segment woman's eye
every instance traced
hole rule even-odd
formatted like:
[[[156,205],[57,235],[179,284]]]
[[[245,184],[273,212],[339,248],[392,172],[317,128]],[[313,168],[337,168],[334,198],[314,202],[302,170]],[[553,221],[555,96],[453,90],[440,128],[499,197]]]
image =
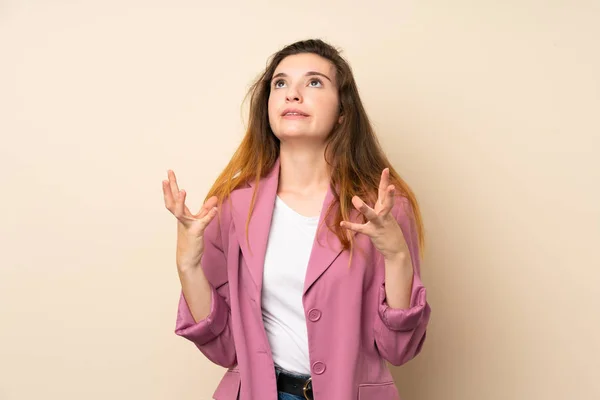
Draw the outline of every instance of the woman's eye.
[[[312,87],[320,87],[322,86],[322,82],[320,79],[316,79],[316,78],[309,81],[309,86]],[[275,81],[273,84],[274,88],[281,88],[285,86],[285,81],[280,79],[280,80]]]

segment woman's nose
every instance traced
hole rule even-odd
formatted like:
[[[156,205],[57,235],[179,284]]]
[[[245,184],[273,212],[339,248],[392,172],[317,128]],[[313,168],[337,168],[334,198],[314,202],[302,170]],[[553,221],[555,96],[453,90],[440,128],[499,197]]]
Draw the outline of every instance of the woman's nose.
[[[286,100],[290,102],[293,101],[300,102],[301,100],[301,95],[298,89],[292,86],[291,85],[286,94]]]

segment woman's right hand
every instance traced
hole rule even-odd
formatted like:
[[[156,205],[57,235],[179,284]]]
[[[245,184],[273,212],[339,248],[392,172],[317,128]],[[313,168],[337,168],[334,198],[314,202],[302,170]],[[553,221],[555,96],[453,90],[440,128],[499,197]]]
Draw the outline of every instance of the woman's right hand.
[[[197,214],[192,214],[185,204],[186,191],[179,189],[175,175],[173,171],[169,169],[168,174],[168,180],[163,180],[162,184],[164,197],[165,207],[177,218],[177,248],[176,257],[177,267],[182,271],[193,270],[200,266],[200,262],[204,249],[204,232],[207,226],[217,214],[217,198],[215,195],[206,201]]]

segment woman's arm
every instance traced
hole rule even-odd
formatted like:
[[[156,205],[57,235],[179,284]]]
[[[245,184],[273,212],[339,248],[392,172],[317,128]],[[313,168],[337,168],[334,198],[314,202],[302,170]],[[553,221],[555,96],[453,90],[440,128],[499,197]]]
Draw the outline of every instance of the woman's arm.
[[[420,263],[417,231],[411,215],[412,211],[407,201],[402,201],[394,214],[402,230],[407,246],[407,252],[384,260],[385,277],[379,289],[378,316],[375,320],[374,335],[377,347],[381,355],[393,365],[402,365],[416,356],[420,351],[424,342],[431,311],[426,299],[426,290],[420,279]]]
[[[235,346],[231,324],[230,297],[227,270],[227,262],[224,250],[219,219],[215,217],[207,227],[204,234],[204,251],[201,258],[201,269],[197,276],[189,272],[181,272],[182,280],[182,289],[177,316],[175,333],[193,342],[206,357],[216,364],[228,368],[234,366],[237,362]],[[221,221],[226,228],[230,224],[223,217]],[[227,213],[223,212],[222,217]]]

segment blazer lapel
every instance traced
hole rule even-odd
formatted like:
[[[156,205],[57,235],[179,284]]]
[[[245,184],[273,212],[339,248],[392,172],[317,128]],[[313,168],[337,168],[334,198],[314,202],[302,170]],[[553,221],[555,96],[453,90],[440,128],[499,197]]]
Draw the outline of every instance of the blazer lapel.
[[[258,300],[260,304],[263,280],[264,265],[268,240],[277,193],[281,160],[277,159],[276,163],[268,175],[260,181],[253,213],[248,229],[248,242],[246,238],[245,228],[255,183],[250,183],[248,187],[236,190],[231,194],[232,208],[232,215],[236,229],[235,230],[240,247],[249,270],[258,292]],[[333,190],[329,187],[322,206],[317,233],[314,240],[306,272],[303,293],[306,293],[315,282],[331,265],[342,252],[342,246],[340,240],[327,228],[334,224],[334,213],[338,206],[334,207],[330,216],[325,220],[325,214],[330,205],[334,201]],[[357,214],[352,212],[351,218]]]
[[[335,217],[334,216],[338,206],[337,205],[332,209],[329,217],[325,220],[325,215],[330,204],[335,200],[330,186],[325,197],[323,204],[319,220],[318,229],[314,240],[312,249],[308,264],[304,286],[303,294],[305,294],[313,284],[332,264],[342,251],[342,244],[334,233],[330,231],[329,226],[333,226]]]
[[[234,221],[237,238],[243,255],[259,294],[262,290],[264,264],[268,239],[277,191],[279,176],[279,158],[269,174],[262,179],[259,184],[252,216],[248,228],[248,237],[246,237],[246,223],[254,189],[254,181],[247,187],[233,191],[231,195],[232,207],[232,217]],[[260,304],[260,294],[257,299]]]

